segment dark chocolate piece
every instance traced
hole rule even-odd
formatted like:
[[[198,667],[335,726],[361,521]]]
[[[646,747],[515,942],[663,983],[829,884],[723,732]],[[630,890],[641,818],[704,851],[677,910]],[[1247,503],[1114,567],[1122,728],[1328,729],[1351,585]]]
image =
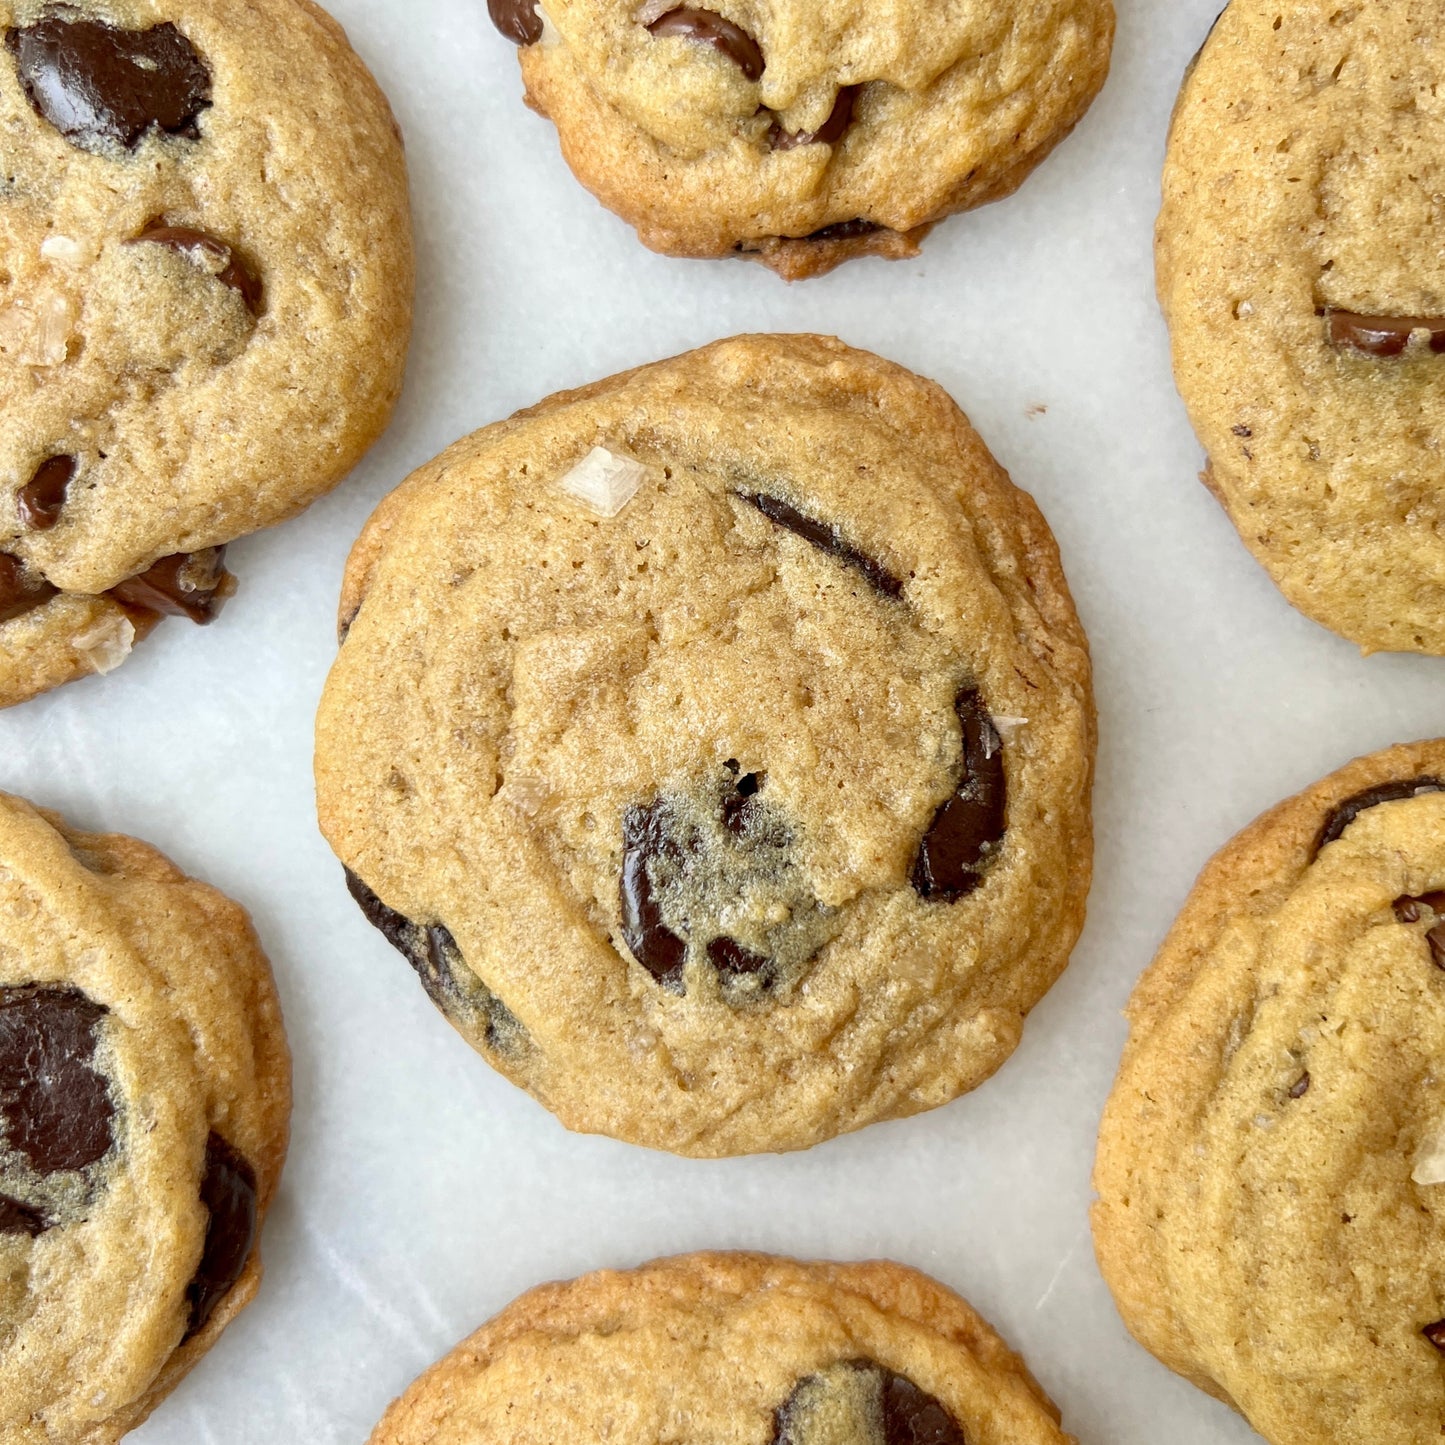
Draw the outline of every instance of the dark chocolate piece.
[[[243,1272],[254,1245],[257,1223],[257,1180],[250,1163],[222,1137],[212,1131],[207,1140],[205,1170],[200,1189],[200,1199],[209,1216],[202,1256],[186,1292],[190,1308],[186,1340],[203,1330],[215,1308],[233,1288]]]
[[[1332,310],[1327,312],[1330,340],[1335,346],[1349,347],[1375,357],[1392,358],[1401,355],[1406,349],[1414,331],[1427,330],[1429,348],[1432,353],[1445,353],[1445,318],[1438,317],[1370,315]]]
[[[166,616],[183,616],[200,625],[208,624],[218,615],[226,599],[234,589],[234,577],[224,569],[224,546],[195,553],[176,554],[162,559],[146,571],[122,582],[110,589],[110,595],[123,604]]]
[[[758,806],[752,801],[760,791],[766,779],[766,773],[743,775],[735,784],[732,791],[723,801],[723,820],[729,832],[740,837],[745,834],[758,815]]]
[[[543,22],[536,5],[536,0],[487,0],[489,15],[495,27],[504,37],[520,47],[530,46],[541,39],[544,29]]]
[[[871,585],[890,598],[901,597],[904,585],[882,565],[847,542],[838,529],[811,518],[777,497],[765,494],[738,493],[741,499],[749,503],[776,524],[795,534],[815,547],[860,572]]]
[[[257,274],[232,246],[193,228],[166,225],[163,221],[154,221],[127,244],[147,243],[162,246],[192,261],[196,261],[196,252],[201,252],[213,260],[220,269],[213,271],[204,265],[201,269],[240,295],[252,315],[260,314],[263,297],[263,286]]]
[[[448,1018],[467,1013],[483,1020],[487,1045],[500,1048],[523,1035],[523,1027],[503,1002],[474,978],[469,987],[460,982],[459,973],[467,968],[461,951],[450,931],[440,923],[420,925],[387,905],[349,868],[345,870],[346,887],[368,921],[410,962],[429,998]]]
[[[768,134],[768,146],[775,151],[786,151],[801,146],[817,143],[834,144],[843,136],[851,122],[856,101],[862,85],[843,87],[838,91],[834,106],[826,120],[816,131],[791,133],[782,129],[781,121],[775,121]]]
[[[749,34],[727,18],[711,10],[682,7],[668,12],[646,26],[650,33],[658,37],[675,36],[709,44],[738,66],[748,81],[755,82],[760,79],[765,67],[764,57],[757,43]]]
[[[1308,1091],[1312,1082],[1310,1073],[1306,1070],[1289,1090],[1289,1097],[1293,1100],[1297,1100],[1303,1097]]]
[[[655,859],[678,857],[678,844],[671,834],[667,807],[659,800],[648,805],[629,807],[623,816],[623,863],[620,880],[621,925],[624,942],[638,962],[661,984],[674,989],[682,988],[686,949],[685,941],[667,927],[655,896],[648,864]]]
[[[774,1412],[773,1445],[814,1445],[808,1425],[810,1395],[815,1399],[818,1385],[827,1388],[828,1377],[840,1368],[875,1377],[877,1383],[879,1416],[882,1427],[882,1445],[969,1445],[966,1434],[942,1403],[905,1376],[867,1359],[854,1359],[819,1375],[808,1376],[798,1382],[788,1400]]]
[[[963,732],[962,774],[954,794],[937,812],[923,841],[912,875],[913,888],[922,898],[953,902],[973,892],[983,880],[984,873],[1006,831],[1006,777],[1002,742],[978,690],[970,688],[959,693],[955,706]]]
[[[1445,1318],[1424,1326],[1421,1332],[1430,1343],[1443,1354],[1445,1354]]]
[[[707,945],[707,957],[719,974],[725,978],[752,977],[764,974],[771,968],[771,960],[747,949],[730,937],[720,936]]]
[[[48,1226],[44,1218],[39,1212],[12,1198],[0,1194],[0,1235],[24,1235],[34,1239],[45,1232]]]
[[[51,1174],[80,1170],[104,1157],[112,1147],[114,1110],[107,1079],[94,1068],[98,1026],[108,1011],[77,990],[33,985],[0,989],[0,1120],[3,1124],[3,1147],[23,1155],[38,1173]]]
[[[852,239],[875,233],[883,229],[880,223],[860,218],[830,224],[809,234],[805,239],[816,241],[832,241]]]
[[[117,144],[133,150],[153,126],[169,135],[199,139],[199,116],[211,103],[211,72],[184,35],[169,21],[143,30],[128,30],[66,14],[48,16],[29,26],[6,30],[5,43],[15,60],[22,85],[34,110],[75,146],[91,149]]]
[[[76,471],[76,459],[69,455],[57,455],[49,458],[40,465],[31,479],[17,494],[17,510],[22,524],[33,530],[50,530],[58,521],[66,499],[69,484]]]
[[[0,552],[0,624],[24,615],[47,602],[56,595],[58,590],[42,578],[36,579],[29,576],[20,560],[11,554]]]
[[[1393,781],[1377,785],[1352,796],[1339,803],[1326,818],[1313,848],[1312,859],[1327,845],[1337,840],[1351,823],[1362,813],[1383,803],[1404,800],[1425,794],[1445,791],[1445,781],[1427,776],[1416,779]]]

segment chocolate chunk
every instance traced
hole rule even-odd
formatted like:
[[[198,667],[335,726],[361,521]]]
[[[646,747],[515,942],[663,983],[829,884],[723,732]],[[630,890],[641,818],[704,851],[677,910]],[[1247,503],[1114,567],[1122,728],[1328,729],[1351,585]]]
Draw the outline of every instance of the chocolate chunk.
[[[765,69],[764,57],[755,40],[736,24],[714,11],[682,7],[668,12],[647,26],[650,33],[658,37],[676,36],[709,44],[738,66],[748,81],[757,82]]]
[[[679,845],[670,832],[668,808],[660,799],[648,805],[629,807],[623,817],[623,862],[620,883],[623,940],[633,955],[657,982],[675,990],[682,988],[686,949],[685,941],[664,924],[661,908],[655,897],[649,865],[654,860],[679,857]]]
[[[875,233],[884,229],[878,222],[859,218],[829,225],[811,233],[803,239],[818,241],[834,241],[852,239]]]
[[[96,21],[52,15],[30,26],[8,29],[5,38],[29,101],[37,113],[77,147],[92,149],[117,144],[134,149],[153,126],[170,135],[199,139],[199,114],[211,105],[211,73],[189,42],[171,22],[140,30],[126,30]]]
[[[68,487],[76,470],[76,460],[72,455],[57,455],[49,458],[41,464],[31,479],[17,494],[17,509],[22,524],[33,530],[48,530],[56,524],[66,500]]]
[[[224,546],[193,553],[176,554],[162,559],[145,572],[111,587],[109,595],[125,605],[168,616],[184,616],[204,626],[218,615],[226,598],[234,591],[234,578],[224,568]]]
[[[871,585],[890,598],[901,597],[904,585],[878,562],[850,545],[837,528],[822,523],[804,514],[778,498],[765,494],[738,493],[741,499],[751,504],[771,521],[800,537],[815,547],[860,572]]]
[[[965,1433],[941,1402],[906,1377],[867,1359],[854,1359],[801,1379],[785,1403],[775,1411],[773,1445],[821,1445],[839,1438],[839,1425],[845,1422],[867,1430],[859,1445],[969,1445]]]
[[[758,806],[752,801],[757,795],[766,779],[766,773],[755,773],[743,776],[735,783],[732,791],[723,801],[723,822],[731,834],[742,837],[760,814]]]
[[[1362,812],[1384,803],[1409,799],[1420,795],[1445,791],[1445,781],[1429,776],[1415,779],[1394,781],[1374,786],[1348,798],[1337,805],[1328,816],[1315,843],[1311,858],[1315,857],[1327,845],[1337,840],[1345,830]]]
[[[1430,950],[1432,961],[1436,967],[1445,970],[1445,922],[1437,924],[1426,933],[1426,940]]]
[[[253,316],[260,313],[263,296],[262,284],[256,273],[230,245],[193,228],[166,225],[163,221],[154,221],[127,244],[147,243],[162,246],[184,257],[240,295]]]
[[[1291,1100],[1297,1100],[1303,1097],[1308,1091],[1312,1082],[1310,1073],[1306,1071],[1291,1087],[1288,1092]]]
[[[257,1181],[250,1163],[224,1139],[212,1131],[207,1141],[205,1170],[200,1189],[200,1199],[209,1216],[202,1258],[186,1290],[190,1308],[186,1340],[203,1330],[217,1304],[228,1294],[243,1272],[255,1242],[257,1219]]]
[[[503,1048],[524,1035],[523,1027],[510,1010],[467,969],[462,953],[449,929],[439,923],[421,925],[386,905],[354,872],[345,869],[346,887],[366,918],[411,964],[429,998],[448,1018],[463,1015],[481,1021],[488,1046]]]
[[[1445,1318],[1423,1327],[1421,1332],[1430,1343],[1438,1350],[1445,1354]]]
[[[541,39],[544,28],[542,19],[536,7],[536,0],[488,0],[488,12],[495,27],[504,37],[519,46],[529,46]]]
[[[978,691],[970,688],[959,693],[955,706],[963,731],[963,770],[956,792],[937,812],[923,841],[912,875],[913,888],[922,898],[953,902],[974,891],[982,881],[986,867],[1006,831],[1006,776],[1001,739]]]
[[[882,1392],[884,1435],[885,1445],[967,1445],[965,1434],[941,1403],[904,1376],[885,1370]]]
[[[28,613],[57,595],[57,589],[42,578],[33,578],[28,574],[20,560],[11,554],[0,552],[0,623],[7,622]]]
[[[3,1148],[22,1154],[37,1172],[50,1174],[80,1170],[102,1158],[112,1147],[113,1106],[107,1080],[94,1068],[97,1027],[108,1011],[76,990],[38,986],[0,988],[0,1118],[4,1128]]]
[[[7,1196],[0,1196],[0,1235],[24,1235],[34,1238],[45,1232],[48,1226],[43,1216],[33,1209]]]
[[[1415,897],[1405,896],[1395,899],[1392,908],[1399,922],[1407,924],[1418,922],[1431,912],[1445,919],[1445,891],[1435,891]]]
[[[725,978],[754,977],[768,972],[771,967],[771,960],[748,950],[731,938],[723,936],[715,939],[706,946],[707,957],[719,974]]]
[[[1428,331],[1428,346],[1434,354],[1445,353],[1445,318],[1438,317],[1369,315],[1332,310],[1327,312],[1330,341],[1337,346],[1346,346],[1376,357],[1388,358],[1400,356],[1406,349],[1414,332],[1420,330]]]
[[[835,144],[844,134],[851,122],[856,101],[862,85],[844,87],[838,91],[833,110],[820,128],[815,131],[790,133],[783,130],[781,122],[775,120],[768,134],[769,147],[775,151],[786,151],[801,146],[817,143]]]

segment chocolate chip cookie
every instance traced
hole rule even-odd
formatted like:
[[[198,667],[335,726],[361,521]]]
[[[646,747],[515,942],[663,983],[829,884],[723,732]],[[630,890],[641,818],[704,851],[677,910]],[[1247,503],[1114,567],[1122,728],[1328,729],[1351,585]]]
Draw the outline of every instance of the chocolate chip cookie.
[[[413,260],[402,143],[386,102],[337,24],[308,0],[112,0],[71,4],[0,0],[0,668],[0,705],[9,705],[76,677],[113,670],[162,616],[209,622],[234,586],[221,555],[228,541],[296,514],[348,472],[385,425],[399,390],[410,323]]]
[[[0,1233],[0,1440],[7,1445],[109,1445],[142,1421],[204,1354],[254,1294],[262,1271],[254,1239],[276,1187],[286,1147],[290,1098],[288,1057],[270,969],[242,910],[133,838],[85,834],[13,797],[0,795]]]
[[[1435,7],[1402,0],[1343,6],[1319,0],[1285,6],[1234,0],[1217,24],[1181,91],[1169,145],[1157,245],[1159,295],[1171,327],[1176,379],[1210,463],[1204,477],[1257,557],[1296,608],[1366,649],[1445,653],[1445,504],[1439,484],[1439,439],[1445,428],[1445,259],[1438,242],[1445,188],[1445,119],[1435,99],[1445,82]]]
[[[1084,114],[1107,75],[1115,20],[1110,0],[1036,0],[983,6],[888,0],[846,5],[794,0],[721,0],[706,7],[646,0],[488,0],[496,28],[519,46],[528,103],[555,122],[566,163],[602,203],[628,221],[652,250],[683,257],[751,256],[790,280],[820,274],[854,256],[911,257],[936,221],[1011,194]]]
[[[938,1106],[988,1077],[1017,1045],[1024,1017],[1062,969],[1081,925],[1090,871],[1094,723],[1087,649],[1047,526],[939,387],[825,337],[740,337],[552,399],[458,443],[384,500],[352,552],[342,595],[343,640],[317,719],[319,818],[366,916],[406,955],[439,1008],[490,1061],[573,1127],[699,1156],[801,1148],[845,1130]]]
[[[537,1289],[521,1297],[419,1379],[391,1408],[371,1437],[371,1445],[543,1445],[565,1440],[604,1439],[624,1445],[686,1440],[726,1445],[1071,1445],[1055,1409],[1018,1358],[962,1299],[925,1275],[893,1263],[809,1264],[752,1254],[699,1254],[661,1261],[629,1273],[603,1272]]]
[[[1100,1135],[1094,1229],[1099,1260],[1126,1322],[1139,1340],[1169,1366],[1240,1409],[1273,1445],[1434,1445],[1445,1431],[1445,869],[1445,740],[1398,747],[1358,760],[1260,818],[1209,863],[1129,1007],[1131,1035]]]

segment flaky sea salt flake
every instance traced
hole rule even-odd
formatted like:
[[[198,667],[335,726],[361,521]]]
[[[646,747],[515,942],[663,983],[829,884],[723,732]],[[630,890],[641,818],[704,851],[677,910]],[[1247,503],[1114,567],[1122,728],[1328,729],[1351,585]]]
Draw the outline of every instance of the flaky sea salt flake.
[[[46,259],[69,264],[77,264],[85,259],[85,251],[81,243],[71,237],[57,233],[46,237],[40,247],[40,255]]]
[[[595,447],[561,479],[560,487],[602,517],[613,518],[619,515],[640,489],[647,471],[645,466],[631,458],[613,453],[602,447]]]
[[[130,656],[135,640],[135,629],[128,617],[112,614],[103,618],[94,625],[72,639],[73,646],[91,668],[98,674],[108,674],[120,666]]]
[[[1445,1128],[1437,1128],[1433,1134],[1427,1136],[1422,1140],[1411,1177],[1414,1183],[1421,1186],[1431,1186],[1445,1184]]]

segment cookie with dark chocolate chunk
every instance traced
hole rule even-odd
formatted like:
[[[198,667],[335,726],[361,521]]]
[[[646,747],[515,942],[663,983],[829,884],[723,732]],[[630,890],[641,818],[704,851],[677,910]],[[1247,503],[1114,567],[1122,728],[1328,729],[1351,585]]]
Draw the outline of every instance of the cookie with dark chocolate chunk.
[[[922,1273],[888,1262],[853,1264],[803,1263],[756,1254],[698,1254],[541,1287],[518,1299],[415,1382],[391,1408],[370,1438],[370,1445],[554,1445],[561,1440],[606,1439],[617,1445],[650,1445],[673,1439],[773,1445],[1076,1445],[1022,1361],[962,1299]]]
[[[317,719],[319,816],[364,914],[406,958],[441,1011],[488,1059],[573,1126],[697,1156],[801,1148],[840,1132],[941,1104],[986,1079],[1016,1046],[1025,1016],[1064,966],[1081,924],[1091,862],[1089,807],[1094,728],[1087,650],[1046,524],[939,388],[884,361],[819,337],[741,337],[558,397],[461,442],[386,499],[352,552],[341,609],[343,640]]]
[[[912,258],[934,223],[1012,193],[1084,115],[1107,74],[1115,26],[1111,0],[1039,0],[963,6],[896,0],[842,7],[755,0],[698,5],[636,0],[489,0],[492,22],[519,49],[528,103],[554,121],[564,157],[581,182],[658,252],[687,257],[751,256],[790,280],[824,273],[853,257]]]
[[[256,1291],[261,1271],[255,1236],[276,1189],[286,1148],[290,1102],[289,1060],[271,972],[243,910],[133,838],[83,833],[13,797],[0,797],[0,1195],[0,1334],[0,1441],[37,1441],[35,1421],[56,1445],[109,1445],[140,1423],[197,1362]]]
[[[1266,813],[1210,861],[1129,1004],[1130,1038],[1099,1136],[1094,1233],[1099,1261],[1130,1331],[1168,1366],[1239,1408],[1272,1445],[1435,1445],[1445,1415],[1445,826],[1445,740],[1395,747],[1356,761]]]
[[[1177,383],[1209,462],[1204,477],[1248,546],[1295,608],[1366,650],[1445,654],[1445,495],[1440,486],[1439,437],[1445,429],[1445,251],[1438,242],[1445,182],[1445,117],[1435,99],[1445,88],[1438,10],[1414,0],[1373,0],[1367,4],[1233,0],[1216,24],[1180,92],[1168,147],[1156,247],[1159,295],[1170,326]]]
[[[0,133],[6,137],[0,187],[0,707],[120,663],[164,617],[210,623],[237,585],[223,562],[226,543],[298,512],[338,482],[383,429],[399,390],[412,312],[412,249],[402,144],[385,99],[333,20],[307,0],[163,0],[147,5],[0,3]]]

